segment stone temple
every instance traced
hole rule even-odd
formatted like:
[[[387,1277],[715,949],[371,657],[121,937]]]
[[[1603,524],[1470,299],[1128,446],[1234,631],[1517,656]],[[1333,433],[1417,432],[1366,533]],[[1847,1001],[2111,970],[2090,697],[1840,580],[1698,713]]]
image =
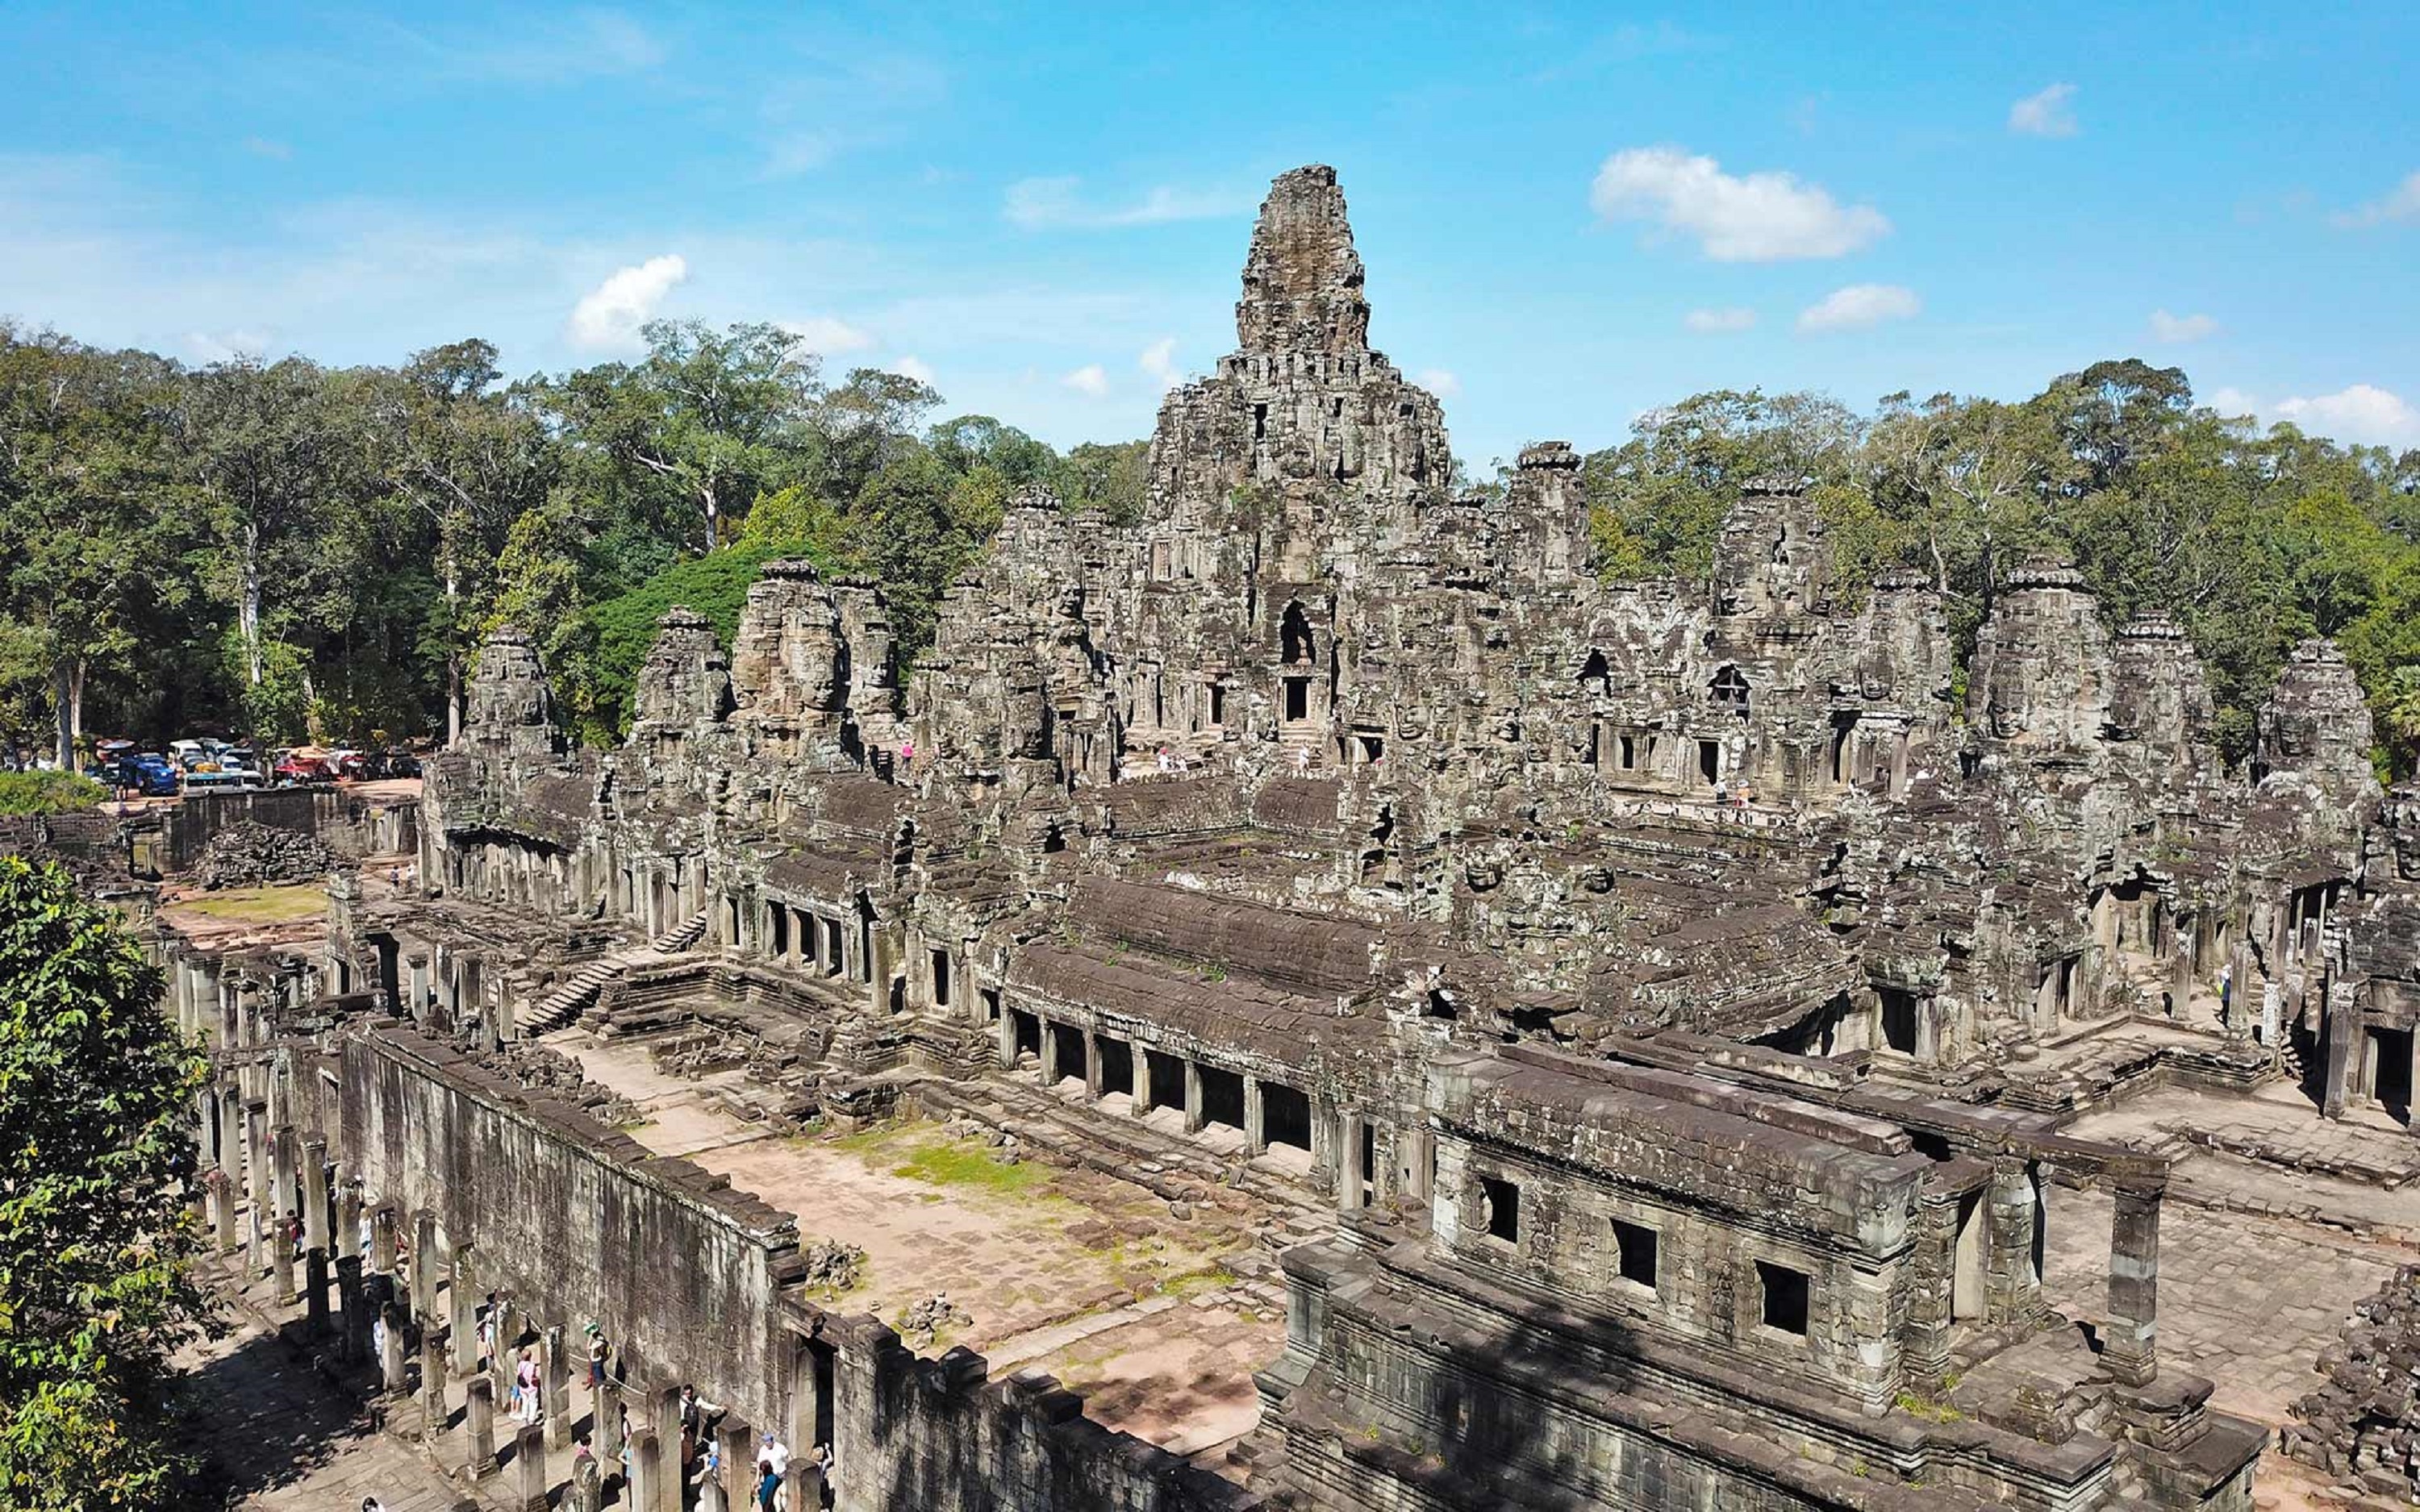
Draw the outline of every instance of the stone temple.
[[[399,856],[336,872],[324,922],[230,942],[163,923],[174,1009],[218,1051],[202,1119],[216,1231],[306,1302],[309,1324],[478,1481],[499,1455],[473,1321],[486,1293],[545,1357],[551,1417],[517,1442],[543,1468],[578,1422],[633,1506],[679,1507],[677,1387],[721,1406],[728,1462],[782,1435],[797,1506],[1147,1512],[1528,1508],[2251,1509],[2263,1450],[2286,1448],[2366,1496],[2411,1473],[2354,1424],[2294,1419],[2319,1354],[2420,1235],[2412,1100],[2420,1002],[2420,795],[2380,790],[2362,691],[2330,643],[2300,646],[2262,708],[2247,770],[2219,761],[2194,646],[2164,619],[2106,630],[2075,571],[2035,562],[2007,575],[1958,697],[1942,596],[1919,575],[1843,583],[1797,479],[1749,484],[1724,522],[1711,583],[1599,581],[1573,446],[1528,446],[1500,499],[1457,494],[1441,407],[1372,347],[1364,273],[1334,172],[1308,166],[1275,181],[1246,255],[1233,352],[1164,402],[1137,525],[1018,498],[985,558],[947,594],[931,652],[900,667],[878,588],[795,562],[767,566],[729,646],[695,613],[665,614],[625,746],[598,756],[566,745],[531,641],[505,630],[484,650],[463,739],[434,764]],[[615,1343],[610,1381],[589,1392],[580,1335],[592,1320]],[[301,1258],[256,1233],[300,1211]],[[596,1505],[593,1465],[562,1494]]]

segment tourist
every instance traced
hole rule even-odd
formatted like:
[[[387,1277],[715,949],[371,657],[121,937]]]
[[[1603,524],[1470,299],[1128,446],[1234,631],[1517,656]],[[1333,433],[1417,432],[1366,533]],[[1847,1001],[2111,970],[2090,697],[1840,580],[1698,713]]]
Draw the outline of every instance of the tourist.
[[[542,1402],[539,1365],[531,1350],[523,1349],[516,1370],[516,1396],[523,1424],[535,1427],[540,1420]]]
[[[814,1448],[813,1459],[821,1487],[820,1503],[827,1506],[831,1504],[836,1494],[837,1479],[836,1457],[829,1444],[819,1443]]]
[[[589,1368],[588,1384],[592,1393],[602,1388],[606,1381],[607,1361],[612,1349],[597,1323],[592,1321],[587,1326]]]
[[[382,1503],[373,1495],[365,1497],[361,1505],[361,1512],[385,1512]]]

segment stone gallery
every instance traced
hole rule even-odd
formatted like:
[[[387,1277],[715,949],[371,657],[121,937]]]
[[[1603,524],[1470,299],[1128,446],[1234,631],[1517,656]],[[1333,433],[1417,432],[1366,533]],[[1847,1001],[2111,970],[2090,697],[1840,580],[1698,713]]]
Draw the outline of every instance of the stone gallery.
[[[411,860],[339,869],[324,922],[233,948],[163,929],[174,1008],[217,1052],[202,1121],[215,1232],[304,1302],[310,1325],[489,1473],[504,1388],[480,1366],[489,1330],[543,1361],[547,1412],[523,1462],[588,1422],[597,1454],[562,1495],[676,1509],[685,1497],[683,1385],[717,1406],[699,1504],[745,1505],[767,1434],[783,1443],[793,1506],[954,1509],[2209,1508],[2247,1510],[2273,1446],[2357,1496],[2409,1494],[2420,1436],[2313,1369],[2411,1353],[2408,1304],[2369,1301],[2409,1239],[2420,961],[2420,795],[2380,790],[2362,691],[2332,644],[2303,644],[2262,707],[2247,769],[2219,761],[2195,648],[2164,619],[2106,631],[2073,569],[2036,561],[2004,574],[1959,697],[1943,596],[1920,575],[1844,583],[1798,479],[1750,484],[1724,521],[1711,583],[1599,581],[1573,446],[1529,445],[1499,499],[1458,495],[1441,408],[1371,346],[1363,272],[1334,173],[1309,166],[1276,181],[1249,243],[1232,355],[1164,401],[1139,524],[1016,500],[987,556],[945,596],[932,650],[900,667],[878,589],[795,562],[767,565],[728,646],[699,614],[664,614],[625,746],[601,755],[567,746],[530,639],[502,630],[480,656],[464,736],[429,767]],[[923,1129],[908,1169],[982,1168],[922,1195],[845,1149]],[[603,1385],[586,1388],[589,1324],[613,1344]]]

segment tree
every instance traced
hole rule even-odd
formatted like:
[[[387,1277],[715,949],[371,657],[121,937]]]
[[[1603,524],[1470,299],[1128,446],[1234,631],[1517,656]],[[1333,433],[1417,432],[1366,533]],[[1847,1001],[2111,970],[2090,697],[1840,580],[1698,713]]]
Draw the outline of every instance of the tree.
[[[721,544],[725,524],[759,494],[776,490],[806,470],[817,439],[812,424],[825,398],[818,359],[799,337],[771,323],[734,324],[718,332],[701,322],[653,321],[643,328],[649,354],[637,364],[607,363],[531,387],[531,396],[548,411],[570,447],[587,462],[596,486],[622,507],[668,525],[686,517],[695,524],[690,543],[700,553]]]
[[[0,856],[0,1504],[31,1510],[169,1505],[188,1469],[165,1436],[167,1356],[207,1319],[203,1299],[188,1270],[199,1240],[185,1203],[198,1174],[191,1111],[205,1072],[159,1008],[162,980],[113,910],[81,900],[64,869]]]
[[[54,717],[54,751],[61,766],[73,765],[81,741],[86,688],[95,672],[122,664],[136,648],[144,617],[180,601],[184,592],[176,540],[180,521],[166,470],[157,415],[174,369],[145,353],[97,351],[51,333],[25,337],[0,326],[0,613],[9,665],[46,673]]]

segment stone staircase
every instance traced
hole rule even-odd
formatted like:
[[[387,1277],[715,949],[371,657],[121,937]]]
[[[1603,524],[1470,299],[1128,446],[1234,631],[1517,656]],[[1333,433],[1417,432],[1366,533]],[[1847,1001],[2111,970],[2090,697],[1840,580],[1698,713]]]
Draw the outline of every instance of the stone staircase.
[[[566,1026],[593,1004],[605,985],[629,969],[660,956],[683,954],[704,937],[709,916],[703,912],[645,946],[630,948],[600,957],[554,988],[530,1013],[516,1022],[521,1038],[536,1038]]]

